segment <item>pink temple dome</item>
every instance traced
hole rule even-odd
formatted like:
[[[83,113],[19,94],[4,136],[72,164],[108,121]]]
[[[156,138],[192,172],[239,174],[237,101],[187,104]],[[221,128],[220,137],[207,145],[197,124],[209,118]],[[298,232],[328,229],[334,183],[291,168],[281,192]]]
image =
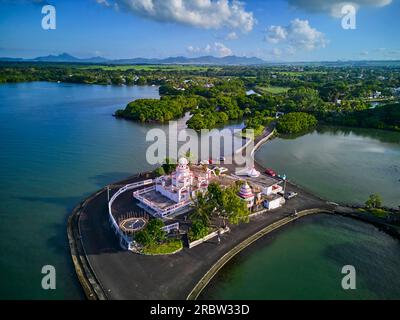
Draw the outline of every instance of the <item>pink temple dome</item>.
[[[254,197],[254,195],[250,187],[247,183],[244,183],[241,188],[239,194],[240,197],[245,198],[249,198]]]

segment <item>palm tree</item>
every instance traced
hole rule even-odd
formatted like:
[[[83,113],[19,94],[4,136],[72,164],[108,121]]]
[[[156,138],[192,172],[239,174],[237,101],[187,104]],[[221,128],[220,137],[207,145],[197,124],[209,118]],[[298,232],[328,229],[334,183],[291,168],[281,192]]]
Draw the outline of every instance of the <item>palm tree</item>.
[[[194,157],[193,153],[189,150],[187,151],[186,151],[184,155],[187,160],[188,160],[190,165],[193,163]]]
[[[210,224],[212,212],[213,210],[212,205],[208,200],[207,194],[204,194],[200,192],[197,192],[196,197],[194,201],[195,210],[193,212],[191,216],[192,220],[200,220],[202,221],[204,225],[209,226]]]

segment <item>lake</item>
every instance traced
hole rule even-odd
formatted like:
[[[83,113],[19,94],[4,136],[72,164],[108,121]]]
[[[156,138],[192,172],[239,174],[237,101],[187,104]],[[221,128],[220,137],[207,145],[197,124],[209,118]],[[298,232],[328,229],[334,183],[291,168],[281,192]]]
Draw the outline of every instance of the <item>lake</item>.
[[[130,87],[45,83],[27,83],[0,85],[0,134],[2,138],[2,151],[0,155],[0,206],[1,210],[0,275],[1,279],[0,298],[74,299],[84,297],[76,277],[71,261],[65,225],[73,207],[88,195],[101,188],[106,184],[150,168],[143,159],[148,145],[144,139],[150,126],[145,126],[131,122],[115,119],[112,115],[117,108],[124,107],[130,101],[137,98],[158,97],[158,87]],[[57,290],[46,291],[41,289],[42,265],[54,265],[57,273]]]
[[[166,126],[144,125],[111,117],[116,109],[122,108],[133,99],[158,97],[158,87],[107,86],[34,82],[35,83],[0,84],[0,132],[2,139],[2,151],[0,155],[0,232],[1,236],[0,247],[0,299],[83,299],[84,295],[77,280],[70,256],[66,230],[67,219],[74,206],[87,196],[107,184],[141,171],[152,169],[145,159],[146,151],[150,143],[144,140],[149,129],[159,127],[165,130]],[[361,172],[355,170],[354,175],[358,174],[360,179],[364,179],[365,172],[389,172],[382,176],[391,178],[379,182],[380,192],[387,202],[393,193],[387,192],[389,186],[398,186],[393,180],[400,164],[392,161],[398,154],[397,143],[376,137],[353,136],[349,134],[341,139],[374,141],[373,146],[378,150],[390,150],[395,154],[387,159],[386,151],[378,162],[366,162]],[[280,142],[294,145],[293,141],[276,139],[261,149],[259,153],[267,164],[288,174],[290,179],[295,179],[296,170],[291,157],[281,147],[282,167],[278,167],[278,154],[268,152]],[[322,150],[314,150],[316,158],[307,165],[306,159],[298,169],[297,182],[306,186],[310,177],[302,172],[310,172],[317,175],[320,165],[315,159],[330,159],[319,154]],[[41,270],[44,265],[54,265],[57,273],[57,290],[46,291],[41,288]],[[335,183],[348,192],[361,192],[353,195],[363,200],[371,191],[366,183],[366,191],[361,186],[353,190],[354,177],[340,184],[340,175]],[[335,194],[330,188],[334,180],[327,184],[321,183],[316,191]],[[386,258],[381,262],[391,265],[396,258]],[[353,159],[364,161],[363,157],[354,155]],[[352,151],[364,155],[362,148]],[[328,149],[332,158],[334,149]],[[363,259],[369,259],[368,251]],[[336,166],[345,166],[336,161]],[[307,136],[295,140],[300,142]],[[262,157],[265,151],[269,157]],[[356,161],[352,167],[358,166]],[[276,159],[274,164],[270,159]]]
[[[264,166],[274,168],[277,172],[286,174],[289,180],[320,196],[325,199],[341,203],[362,204],[367,200],[370,194],[376,193],[380,194],[385,205],[397,208],[400,204],[400,133],[373,129],[324,127],[297,138],[276,138],[261,147],[255,155],[255,159]]]
[[[323,214],[304,218],[290,224],[260,240],[235,257],[225,266],[219,272],[201,294],[200,299],[400,299],[400,242],[369,224],[348,218]],[[341,272],[344,265],[353,265],[356,272],[356,290],[343,290],[341,283],[344,276]]]

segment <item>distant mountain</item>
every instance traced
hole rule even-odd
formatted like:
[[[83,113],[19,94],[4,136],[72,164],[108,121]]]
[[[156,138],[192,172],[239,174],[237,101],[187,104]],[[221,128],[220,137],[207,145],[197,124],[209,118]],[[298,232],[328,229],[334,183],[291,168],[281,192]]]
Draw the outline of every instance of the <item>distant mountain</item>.
[[[31,58],[30,61],[45,62],[78,62],[81,60],[80,59],[66,53],[62,53],[64,54],[56,55],[51,55],[39,57],[32,59]],[[29,62],[29,59],[27,59],[28,60]]]
[[[78,58],[71,55],[67,53],[63,53],[59,55],[51,55],[39,57],[32,59],[27,59],[22,61],[46,62],[58,62],[79,63],[105,63],[109,60],[107,59],[102,57],[82,58]]]
[[[236,65],[270,65],[301,66],[327,66],[336,67],[357,66],[359,67],[400,66],[400,60],[351,60],[343,61],[339,60],[335,61],[312,61],[304,62],[300,61],[294,62],[267,62],[259,58],[253,57],[228,56],[224,57],[205,56],[192,58],[182,56],[163,58],[165,59],[147,58],[117,59],[113,60],[102,57],[80,58],[75,57],[67,53],[63,53],[59,55],[51,55],[38,57],[33,59],[29,59],[5,57],[0,57],[0,62],[6,61],[9,62],[42,62],[65,63],[101,64],[114,65],[141,65],[145,64],[160,65],[176,64],[185,65],[219,65],[223,66]]]
[[[10,58],[0,58],[0,61],[8,61],[45,62],[72,63],[117,64],[119,65],[124,64],[186,64],[209,65],[259,65],[267,63],[263,60],[255,57],[245,57],[231,56],[221,57],[207,56],[191,58],[181,56],[175,57],[170,57],[163,59],[139,58],[110,60],[102,57],[82,58],[77,58],[67,53],[63,53],[59,55],[51,55],[43,56],[32,59]]]

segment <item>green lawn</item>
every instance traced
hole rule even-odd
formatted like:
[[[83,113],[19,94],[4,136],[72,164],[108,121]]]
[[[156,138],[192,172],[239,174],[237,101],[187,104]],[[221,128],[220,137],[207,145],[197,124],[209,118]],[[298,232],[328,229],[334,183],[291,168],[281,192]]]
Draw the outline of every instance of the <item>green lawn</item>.
[[[183,248],[183,245],[181,240],[175,239],[171,239],[173,240],[168,240],[167,242],[160,244],[153,245],[144,247],[143,249],[143,253],[145,254],[152,255],[156,255],[169,254],[173,253],[178,250]]]
[[[270,86],[266,87],[267,86],[258,86],[255,88],[263,93],[278,94],[286,93],[290,88],[288,87]]]

